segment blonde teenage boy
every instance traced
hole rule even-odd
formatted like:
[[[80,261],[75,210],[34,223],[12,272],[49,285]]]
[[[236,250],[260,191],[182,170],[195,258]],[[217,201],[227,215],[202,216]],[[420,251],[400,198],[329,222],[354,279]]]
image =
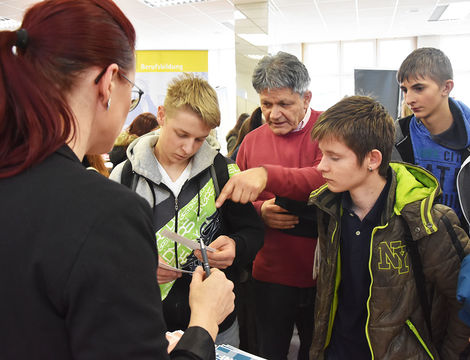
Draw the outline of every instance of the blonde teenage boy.
[[[137,177],[136,192],[145,198],[153,208],[155,229],[160,263],[170,265],[178,270],[169,270],[159,266],[157,276],[162,295],[164,315],[169,330],[184,329],[188,326],[190,311],[188,299],[190,275],[179,270],[191,271],[200,263],[200,250],[196,252],[161,235],[163,229],[174,231],[194,241],[201,237],[207,245],[217,250],[213,253],[208,252],[210,266],[222,269],[230,279],[235,280],[238,267],[252,262],[263,241],[263,226],[252,204],[243,205],[229,202],[217,210],[215,205],[217,173],[224,172],[228,176],[239,171],[236,165],[222,156],[205,141],[211,130],[220,124],[220,114],[216,92],[205,80],[185,73],[172,81],[169,85],[163,106],[159,106],[157,117],[160,126],[159,130],[143,136],[129,145],[127,156]],[[235,310],[220,326],[220,332],[215,343],[228,343],[238,347],[238,328]],[[124,166],[123,162],[110,174],[112,179],[121,182]],[[222,158],[222,170],[216,159]]]

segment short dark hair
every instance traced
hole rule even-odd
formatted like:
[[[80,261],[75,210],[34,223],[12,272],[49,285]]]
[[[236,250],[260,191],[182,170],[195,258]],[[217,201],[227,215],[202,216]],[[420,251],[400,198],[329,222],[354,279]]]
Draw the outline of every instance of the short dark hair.
[[[401,83],[411,78],[423,78],[427,76],[434,80],[437,84],[442,85],[446,81],[453,78],[453,72],[451,63],[448,57],[439,49],[427,47],[417,49],[410,53],[402,63],[397,74],[397,79],[399,83]]]
[[[395,131],[394,121],[382,104],[372,98],[364,96],[350,96],[343,99],[322,113],[312,129],[312,139],[319,141],[326,138],[335,138],[342,141],[356,154],[359,164],[362,164],[365,157],[369,152],[375,149],[379,150],[382,154],[382,162],[379,168],[379,174],[385,177],[390,163],[392,150],[394,145]]]

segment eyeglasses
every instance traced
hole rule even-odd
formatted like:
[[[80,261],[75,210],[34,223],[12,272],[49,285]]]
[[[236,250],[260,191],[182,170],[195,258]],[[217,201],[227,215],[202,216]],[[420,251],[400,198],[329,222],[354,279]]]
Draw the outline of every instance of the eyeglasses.
[[[128,81],[132,86],[131,95],[131,100],[130,104],[129,111],[130,112],[135,109],[138,105],[144,92],[143,90],[138,87],[135,83],[128,78],[119,70],[118,73],[121,77]],[[107,69],[106,67],[96,78],[94,82],[98,84],[100,80],[105,73]]]
[[[131,103],[130,105],[129,112],[135,109],[138,105],[144,92],[143,90],[139,88],[136,84],[129,79],[120,71],[118,71],[119,75],[129,82],[133,87],[131,91]]]

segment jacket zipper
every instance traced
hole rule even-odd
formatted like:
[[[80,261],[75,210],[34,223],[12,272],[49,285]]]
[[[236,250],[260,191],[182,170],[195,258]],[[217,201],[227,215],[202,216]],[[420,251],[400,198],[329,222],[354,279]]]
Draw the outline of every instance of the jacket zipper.
[[[327,331],[323,349],[326,349],[330,343],[332,334],[334,320],[338,303],[338,294],[337,296],[339,286],[340,278],[341,267],[340,260],[340,254],[338,250],[338,255],[337,262],[335,280],[335,288],[333,296],[333,300],[330,307]],[[327,213],[331,218],[335,219],[335,228],[330,239],[332,244],[334,242],[334,238],[337,231],[339,222],[334,214],[329,211],[330,210],[320,206],[318,207]],[[314,190],[311,195],[318,193],[323,189],[327,189],[327,185],[325,184],[318,189]],[[321,246],[318,242],[316,246]],[[327,256],[325,261],[329,261]],[[342,209],[340,215],[340,217],[342,213]]]
[[[426,344],[420,335],[418,331],[411,321],[408,319],[407,318],[406,323],[408,327],[424,349],[427,353],[430,358],[434,360],[434,358],[432,354],[426,345]]]
[[[179,211],[178,205],[178,201],[177,197],[174,197],[175,201],[175,227],[174,232],[177,233],[178,233],[178,209]],[[178,244],[175,240],[174,244],[175,254],[175,260],[176,268],[179,268],[178,253]]]
[[[339,249],[338,253],[336,270],[334,295],[332,303],[331,303],[329,319],[326,339],[324,349],[326,349],[329,344],[331,340],[332,333],[334,321],[338,304],[338,292],[341,275],[340,251]],[[338,221],[336,221],[336,224],[331,239],[332,244],[338,227]],[[317,242],[317,246],[321,246],[318,244]]]
[[[371,342],[368,328],[370,319],[370,301],[372,292],[372,288],[374,280],[373,275],[372,268],[371,263],[372,265],[373,243],[374,235],[378,229],[383,229],[387,227],[388,223],[383,226],[378,227],[374,227],[371,234],[369,253],[369,263],[368,265],[370,277],[369,295],[366,303],[367,315],[365,327],[365,333],[368,344],[371,354],[371,359],[373,360],[375,358]]]

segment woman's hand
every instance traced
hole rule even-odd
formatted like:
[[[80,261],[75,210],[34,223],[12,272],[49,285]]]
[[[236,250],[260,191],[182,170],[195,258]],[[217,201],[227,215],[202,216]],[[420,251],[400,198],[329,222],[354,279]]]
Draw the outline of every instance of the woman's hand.
[[[212,268],[210,276],[204,279],[205,274],[201,266],[198,266],[194,272],[192,281],[190,285],[189,303],[191,310],[191,317],[189,327],[194,326],[199,326],[207,330],[213,339],[217,336],[218,326],[234,309],[234,302],[235,296],[233,292],[233,283],[225,277],[225,274],[218,269]]]

